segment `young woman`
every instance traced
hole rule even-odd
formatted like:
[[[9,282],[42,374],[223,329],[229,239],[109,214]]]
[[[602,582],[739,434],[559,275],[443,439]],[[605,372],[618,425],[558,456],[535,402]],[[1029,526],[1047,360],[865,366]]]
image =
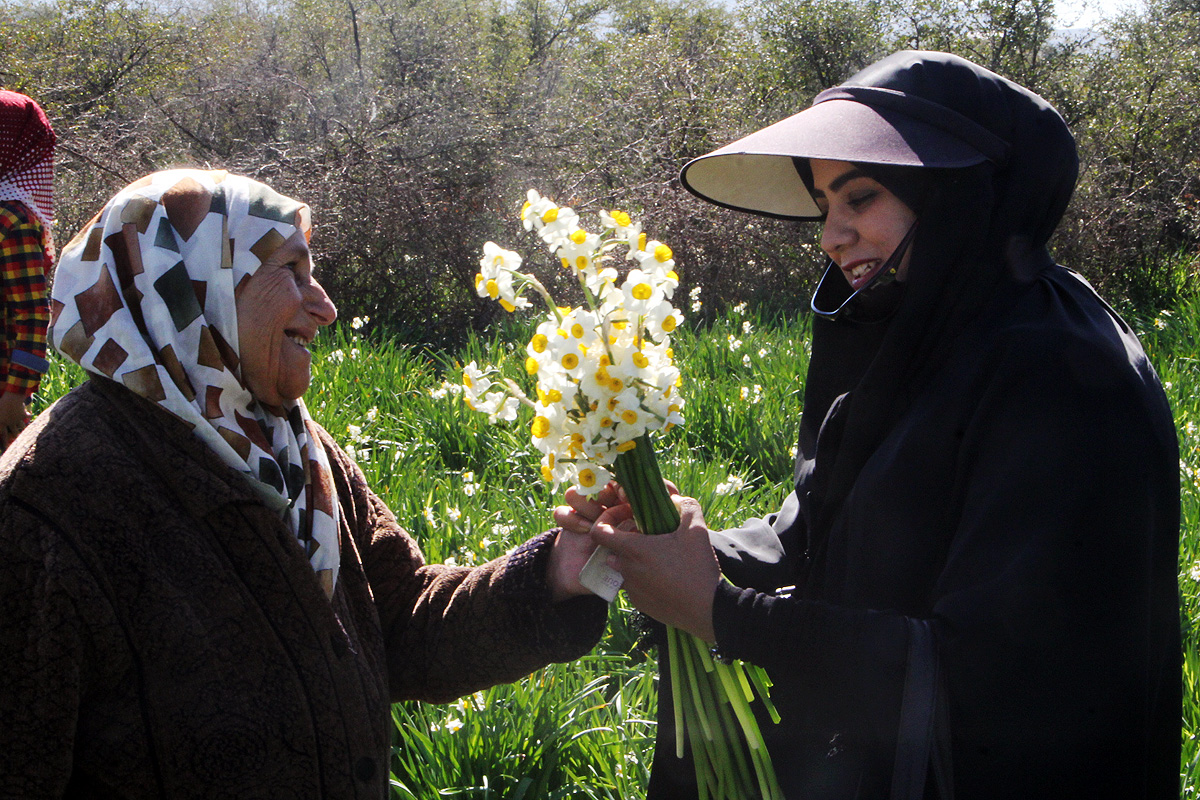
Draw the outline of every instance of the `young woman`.
[[[650,615],[715,643],[718,653],[764,666],[783,721],[761,723],[787,798],[1177,798],[1181,692],[1177,570],[1179,512],[1177,439],[1164,392],[1132,331],[1077,274],[1055,264],[1046,247],[1072,193],[1078,167],[1073,138],[1059,115],[1037,95],[963,59],[939,53],[901,51],[818,96],[811,108],[685,165],[681,180],[690,191],[718,205],[774,217],[819,220],[830,265],[815,294],[812,360],[805,382],[794,489],[779,512],[732,530],[709,531],[695,501],[682,500],[684,523],[675,534],[650,538],[615,527],[617,508],[595,524],[592,537],[612,550],[632,602]],[[674,758],[670,699],[664,696],[650,798],[695,796],[691,765]],[[575,509],[559,509],[562,522],[582,530],[602,509],[573,497]]]

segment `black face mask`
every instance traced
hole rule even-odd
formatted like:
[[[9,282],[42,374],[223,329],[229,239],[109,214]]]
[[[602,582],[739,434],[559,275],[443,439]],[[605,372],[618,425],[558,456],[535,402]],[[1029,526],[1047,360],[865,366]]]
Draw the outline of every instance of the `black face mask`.
[[[917,226],[915,220],[907,233],[883,265],[870,280],[852,293],[838,266],[832,259],[828,259],[826,270],[810,303],[811,311],[820,317],[831,320],[839,319],[867,324],[882,322],[888,319],[895,310],[903,293],[903,285],[896,282],[898,269],[914,238]]]

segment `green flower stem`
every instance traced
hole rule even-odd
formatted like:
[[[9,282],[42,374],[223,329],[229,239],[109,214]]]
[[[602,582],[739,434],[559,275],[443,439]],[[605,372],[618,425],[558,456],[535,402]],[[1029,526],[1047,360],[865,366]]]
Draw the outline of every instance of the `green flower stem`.
[[[768,697],[769,679],[761,668],[739,662],[729,665],[712,660],[706,643],[690,634],[667,626],[667,642],[676,732],[676,756],[683,758],[685,742],[690,740],[701,800],[741,800],[758,795],[767,800],[784,800],[759,728],[750,706],[756,693],[776,723],[780,717]],[[613,469],[630,502],[638,529],[647,534],[664,534],[678,529],[680,516],[663,482],[655,454],[647,435],[635,440],[635,447],[617,456]],[[749,764],[743,748],[749,748]]]
[[[680,670],[672,669],[670,673],[670,680],[672,692],[674,718],[676,722],[676,757],[680,759],[684,758],[685,750],[685,742],[682,722],[684,714],[683,709],[683,696]],[[679,651],[677,640],[677,631],[672,628],[668,628],[668,648],[669,660],[671,664],[678,663]]]

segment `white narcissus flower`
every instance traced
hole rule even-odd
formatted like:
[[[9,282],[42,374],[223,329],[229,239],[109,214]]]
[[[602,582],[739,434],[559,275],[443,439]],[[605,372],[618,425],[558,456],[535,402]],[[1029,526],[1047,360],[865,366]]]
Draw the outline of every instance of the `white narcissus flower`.
[[[550,217],[550,222],[557,218],[558,206],[547,198],[542,197],[539,193],[531,189],[527,193],[527,199],[521,211],[520,216],[525,230],[540,230],[547,222],[546,217]]]
[[[580,494],[588,496],[598,493],[611,481],[613,475],[604,467],[597,463],[589,461],[582,461],[575,464],[574,482]]]
[[[578,215],[571,208],[555,206],[552,210],[546,211],[542,216],[542,225],[538,230],[539,235],[551,251],[556,251],[563,243],[578,227]]]
[[[475,409],[477,401],[484,396],[492,386],[492,382],[485,371],[480,369],[475,362],[471,361],[463,367],[463,400],[470,408]]]
[[[522,275],[518,272],[522,260],[519,254],[501,248],[493,242],[485,242],[483,258],[479,261],[481,270],[476,276],[475,285],[478,296],[496,300],[509,312],[530,306],[530,302],[519,294],[519,287],[514,284],[514,277]]]
[[[645,434],[655,420],[651,413],[642,406],[640,393],[633,387],[613,397],[615,404],[614,412],[617,416],[615,431],[618,442],[628,442]]]
[[[639,269],[632,269],[621,286],[623,297],[623,307],[631,317],[644,317],[650,309],[663,301],[664,297],[661,287],[653,278],[653,276]]]
[[[649,337],[656,342],[665,341],[683,321],[684,316],[680,310],[674,307],[668,302],[664,301],[650,309],[644,319],[644,323]]]
[[[584,272],[594,267],[594,261],[599,255],[599,250],[601,243],[601,236],[594,234],[590,234],[582,228],[576,228],[559,241],[555,254],[561,261],[563,268]]]

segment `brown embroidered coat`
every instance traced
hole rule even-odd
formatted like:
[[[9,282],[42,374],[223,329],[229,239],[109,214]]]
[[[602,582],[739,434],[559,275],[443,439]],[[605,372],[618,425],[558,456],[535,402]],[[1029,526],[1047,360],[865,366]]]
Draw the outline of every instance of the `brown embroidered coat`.
[[[381,798],[388,788],[389,700],[414,699],[443,702],[493,684],[517,679],[551,661],[568,661],[586,653],[604,629],[605,606],[597,598],[579,598],[551,607],[544,577],[551,536],[539,536],[508,556],[474,569],[424,565],[422,554],[345,454],[324,434],[341,506],[342,565],[332,603],[326,599],[297,540],[240,474],[219,461],[180,421],[113,383],[94,378],[42,414],[0,463],[0,798]]]

